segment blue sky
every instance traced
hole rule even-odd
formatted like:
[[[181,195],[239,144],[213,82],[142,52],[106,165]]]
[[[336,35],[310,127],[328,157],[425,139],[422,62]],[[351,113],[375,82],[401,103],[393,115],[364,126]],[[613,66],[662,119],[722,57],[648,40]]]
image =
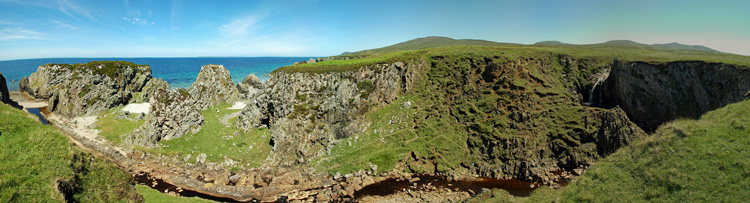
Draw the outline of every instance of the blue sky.
[[[408,0],[350,1],[305,0],[277,1],[206,1],[171,0],[146,1],[134,0],[0,0],[0,60],[31,58],[72,57],[184,57],[207,56],[323,56],[336,55],[342,52],[377,48],[420,37],[431,36],[444,36],[459,39],[483,39],[493,41],[529,44],[540,41],[553,40],[576,44],[597,43],[615,39],[628,39],[647,44],[677,42],[685,44],[700,44],[725,52],[750,55],[750,1],[551,1],[494,0],[490,1],[412,1]]]

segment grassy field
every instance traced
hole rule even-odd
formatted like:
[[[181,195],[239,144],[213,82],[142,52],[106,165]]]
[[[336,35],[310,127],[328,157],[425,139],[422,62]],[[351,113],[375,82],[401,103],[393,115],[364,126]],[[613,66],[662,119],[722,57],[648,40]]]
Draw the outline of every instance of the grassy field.
[[[64,195],[57,190],[60,181],[69,189],[69,200],[80,202],[139,202],[142,197],[136,193],[132,177],[109,161],[78,150],[65,135],[51,126],[42,124],[29,114],[13,108],[5,104],[0,104],[0,150],[0,194],[0,202],[62,202],[66,200]]]
[[[242,164],[247,164],[251,167],[260,166],[265,159],[270,153],[272,149],[270,144],[271,137],[267,129],[257,129],[245,134],[235,126],[236,116],[227,120],[226,125],[220,121],[232,113],[242,111],[228,109],[232,104],[222,104],[210,108],[202,112],[204,119],[204,125],[198,133],[194,134],[189,133],[179,138],[168,140],[164,140],[160,142],[161,147],[154,148],[146,150],[160,154],[173,155],[184,157],[189,154],[193,157],[196,157],[203,152],[207,157],[206,161],[215,162],[223,162],[226,157]]]
[[[133,121],[125,119],[115,119],[116,116],[123,113],[122,109],[125,107],[118,107],[109,110],[101,115],[100,116],[96,123],[100,131],[100,135],[114,144],[118,145],[124,140],[127,135],[138,127],[145,123],[145,119],[141,119],[136,121]],[[132,119],[136,118],[139,115],[135,114],[131,114],[129,117]]]

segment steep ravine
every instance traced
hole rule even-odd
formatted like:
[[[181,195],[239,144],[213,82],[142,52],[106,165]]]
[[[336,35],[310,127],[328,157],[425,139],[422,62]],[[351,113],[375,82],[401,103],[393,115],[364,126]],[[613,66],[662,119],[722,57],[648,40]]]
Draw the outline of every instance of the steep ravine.
[[[668,121],[680,118],[697,118],[707,112],[724,106],[728,104],[741,101],[750,89],[750,68],[736,65],[717,63],[710,63],[699,61],[680,61],[661,63],[614,61],[611,66],[611,71],[603,86],[603,96],[606,106],[619,106],[627,113],[629,118],[645,130],[650,131],[654,130],[660,125]]]

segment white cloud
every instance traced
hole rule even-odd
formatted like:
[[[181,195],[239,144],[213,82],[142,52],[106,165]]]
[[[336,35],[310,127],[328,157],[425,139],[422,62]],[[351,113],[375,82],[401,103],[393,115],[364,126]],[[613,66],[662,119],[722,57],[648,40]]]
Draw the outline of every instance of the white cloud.
[[[224,55],[243,56],[274,55],[290,55],[299,54],[310,49],[308,45],[312,43],[315,37],[310,34],[304,26],[288,28],[286,27],[275,27],[274,24],[265,24],[263,21],[263,16],[255,15],[252,15],[234,19],[216,28],[219,33],[218,37],[207,43],[220,49],[217,53],[204,53],[204,55]]]
[[[14,40],[35,39],[43,39],[43,34],[33,30],[27,29],[22,27],[18,27],[16,28],[7,28],[0,30],[0,41]]]

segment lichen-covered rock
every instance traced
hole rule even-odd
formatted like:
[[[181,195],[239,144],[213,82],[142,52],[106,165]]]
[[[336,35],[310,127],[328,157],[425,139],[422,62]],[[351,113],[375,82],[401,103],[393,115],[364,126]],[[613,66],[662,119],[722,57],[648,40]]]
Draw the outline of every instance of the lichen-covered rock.
[[[21,90],[39,99],[47,99],[49,103],[49,110],[64,116],[71,117],[86,115],[95,115],[105,111],[110,108],[125,104],[129,101],[135,92],[139,92],[151,77],[151,68],[146,65],[138,65],[133,63],[121,61],[95,61],[84,64],[49,64],[41,66],[27,78],[22,79],[19,84]]]
[[[5,103],[11,103],[11,101],[9,97],[9,93],[8,89],[6,85],[6,81],[1,72],[0,75],[0,102]]]
[[[151,147],[156,145],[161,140],[168,140],[180,137],[189,132],[195,133],[199,131],[204,123],[204,119],[200,111],[194,106],[194,102],[188,92],[184,89],[172,90],[161,88],[156,90],[150,99],[151,107],[150,112],[147,116],[144,124],[129,134],[125,141],[127,144]]]
[[[164,89],[168,90],[169,88],[169,84],[165,81],[164,81],[160,78],[156,79],[153,79],[149,80],[143,88],[142,91],[141,97],[143,102],[149,102],[151,97],[160,89]]]
[[[188,90],[194,101],[197,108],[204,110],[211,106],[217,105],[223,103],[234,103],[240,99],[240,95],[235,86],[228,70],[222,65],[209,64],[202,66],[197,78]]]

